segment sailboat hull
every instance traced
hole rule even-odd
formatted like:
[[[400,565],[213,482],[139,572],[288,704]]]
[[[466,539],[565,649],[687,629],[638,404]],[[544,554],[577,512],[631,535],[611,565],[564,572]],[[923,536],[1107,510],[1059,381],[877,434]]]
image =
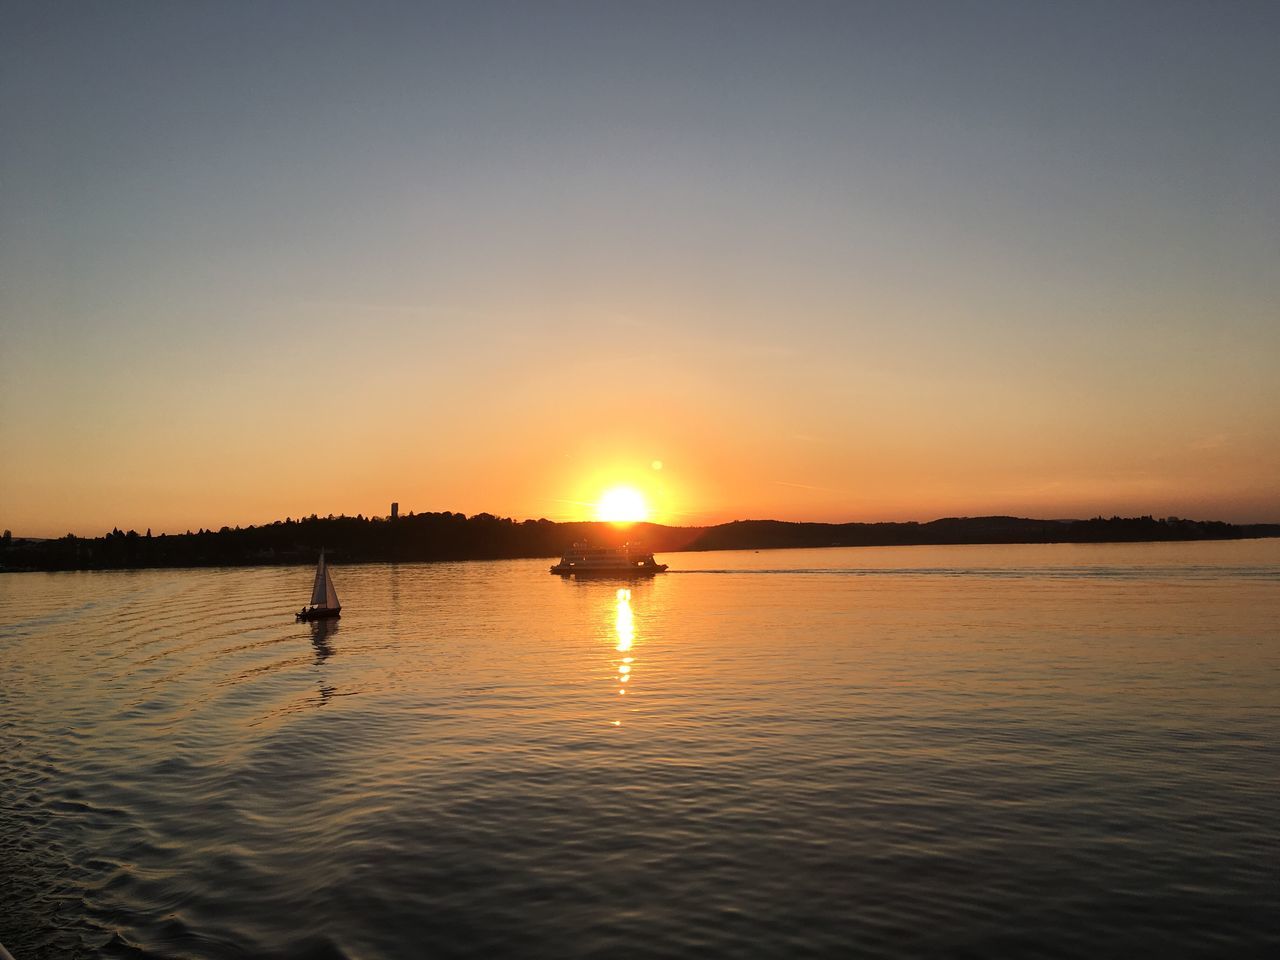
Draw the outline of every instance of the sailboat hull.
[[[310,621],[324,619],[331,619],[340,617],[341,607],[336,608],[313,608],[299,613],[295,615],[297,621]]]

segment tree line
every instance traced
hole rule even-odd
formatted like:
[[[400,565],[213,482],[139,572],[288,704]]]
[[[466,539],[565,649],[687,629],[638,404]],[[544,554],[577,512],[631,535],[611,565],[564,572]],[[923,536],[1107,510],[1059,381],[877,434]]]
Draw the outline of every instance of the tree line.
[[[469,516],[448,512],[410,514],[394,519],[339,516],[291,518],[263,525],[158,535],[115,529],[103,537],[89,538],[72,535],[50,540],[14,538],[8,532],[0,542],[0,570],[69,570],[313,563],[322,547],[335,563],[478,560],[559,556],[576,541],[601,546],[638,542],[653,552],[739,549],[989,543],[1109,542],[1216,540],[1280,536],[1280,524],[1235,525],[1223,522],[1150,517],[1043,520],[1009,517],[947,518],[929,522],[857,523],[840,524],[747,520],[706,527],[673,527],[649,523],[554,522],[544,519],[519,521],[486,513]]]

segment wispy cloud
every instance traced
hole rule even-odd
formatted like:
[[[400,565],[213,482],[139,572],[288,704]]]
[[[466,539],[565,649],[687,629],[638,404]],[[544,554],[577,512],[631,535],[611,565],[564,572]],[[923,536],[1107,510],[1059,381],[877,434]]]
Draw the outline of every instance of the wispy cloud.
[[[769,482],[774,484],[793,488],[811,490],[815,491],[836,493],[849,496],[858,496],[857,492],[845,489],[786,481],[773,480]]]

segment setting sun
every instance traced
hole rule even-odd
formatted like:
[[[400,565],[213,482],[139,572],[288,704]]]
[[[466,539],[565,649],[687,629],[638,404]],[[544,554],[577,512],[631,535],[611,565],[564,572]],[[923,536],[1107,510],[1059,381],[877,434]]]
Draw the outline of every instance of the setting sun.
[[[596,520],[612,522],[634,522],[648,520],[649,510],[644,495],[634,488],[621,486],[609,489],[601,497],[596,506]]]

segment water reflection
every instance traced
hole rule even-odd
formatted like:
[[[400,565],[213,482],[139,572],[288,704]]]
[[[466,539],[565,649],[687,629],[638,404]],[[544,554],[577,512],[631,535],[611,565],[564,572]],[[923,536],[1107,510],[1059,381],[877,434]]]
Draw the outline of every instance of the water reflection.
[[[633,611],[631,605],[631,590],[627,588],[618,588],[615,597],[614,624],[616,640],[615,650],[621,655],[616,659],[618,695],[626,695],[633,673],[634,657],[632,653],[635,637],[635,625]],[[621,726],[621,720],[614,720],[614,726]]]
[[[318,667],[323,665],[327,659],[333,655],[334,651],[331,641],[338,631],[339,625],[337,620],[324,619],[311,622],[311,641],[315,654],[313,664]],[[317,706],[323,706],[328,703],[338,688],[325,682],[323,673],[317,682],[319,689],[318,698],[314,701]]]
[[[337,632],[339,628],[337,620],[323,619],[310,622],[311,640],[315,653],[314,665],[320,666],[334,653],[330,640]]]

